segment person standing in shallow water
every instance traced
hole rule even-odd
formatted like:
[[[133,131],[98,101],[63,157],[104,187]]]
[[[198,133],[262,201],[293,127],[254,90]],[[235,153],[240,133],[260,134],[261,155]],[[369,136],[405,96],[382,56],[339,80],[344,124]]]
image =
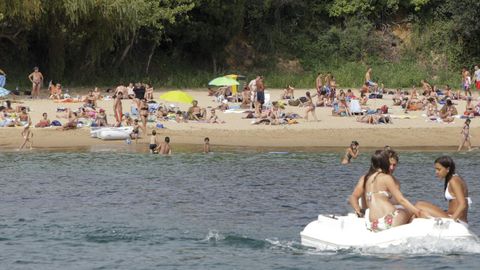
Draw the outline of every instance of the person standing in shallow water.
[[[210,148],[210,141],[208,137],[207,136],[204,140],[204,144],[203,151],[205,153],[209,153],[211,151]]]
[[[470,119],[466,119],[466,120],[463,127],[461,132],[460,132],[462,136],[462,140],[457,151],[461,151],[464,145],[466,145],[467,146],[469,151],[471,151],[472,150],[470,138],[470,126],[469,126],[471,121]]]
[[[355,159],[358,157],[359,153],[359,143],[356,141],[352,141],[349,148],[346,149],[346,153],[341,162],[341,164],[349,164],[352,158]]]

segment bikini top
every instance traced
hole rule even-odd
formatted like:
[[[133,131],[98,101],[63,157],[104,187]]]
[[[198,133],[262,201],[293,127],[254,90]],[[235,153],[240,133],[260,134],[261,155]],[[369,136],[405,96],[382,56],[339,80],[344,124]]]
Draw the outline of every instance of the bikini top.
[[[393,198],[392,197],[392,194],[390,192],[383,190],[379,191],[375,191],[367,192],[365,194],[367,200],[370,201],[371,201],[372,197],[374,194],[378,194],[383,195],[389,199]],[[374,179],[380,174],[378,173],[377,173],[372,181],[376,180]]]
[[[445,191],[445,198],[448,202],[449,201],[456,199],[449,191],[448,189],[448,185],[447,183],[447,187]],[[470,197],[466,197],[467,202],[469,206],[472,204],[472,201]]]

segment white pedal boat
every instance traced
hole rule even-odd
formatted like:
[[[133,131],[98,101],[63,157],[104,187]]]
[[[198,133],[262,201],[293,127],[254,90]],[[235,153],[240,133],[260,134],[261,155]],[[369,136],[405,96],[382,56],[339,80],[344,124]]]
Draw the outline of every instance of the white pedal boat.
[[[128,135],[133,132],[133,127],[91,127],[91,129],[90,134],[92,138],[100,138],[100,133],[103,132],[106,134],[120,134],[119,132],[127,133]],[[121,136],[124,137],[126,136]]]
[[[321,248],[329,247],[334,248],[382,247],[405,244],[410,239],[420,239],[430,237],[453,240],[473,240],[477,241],[477,236],[469,230],[467,223],[460,223],[453,220],[444,218],[426,219],[420,218],[414,219],[411,223],[386,230],[378,232],[373,232],[367,229],[365,223],[365,219],[357,217],[354,213],[346,216],[331,216],[319,215],[317,220],[313,221],[307,225],[301,233],[301,244],[308,247]]]

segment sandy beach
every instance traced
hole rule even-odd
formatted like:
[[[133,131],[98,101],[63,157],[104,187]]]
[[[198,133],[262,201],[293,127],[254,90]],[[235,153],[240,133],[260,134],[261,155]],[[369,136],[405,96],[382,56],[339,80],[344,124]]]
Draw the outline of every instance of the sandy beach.
[[[164,129],[156,129],[160,137],[170,136],[173,148],[177,144],[202,145],[204,137],[209,137],[212,145],[222,146],[279,147],[347,147],[352,140],[358,140],[362,147],[374,148],[389,145],[397,148],[448,149],[455,149],[459,145],[461,138],[460,132],[465,119],[456,119],[453,124],[439,123],[427,121],[423,111],[416,111],[404,114],[400,106],[392,106],[392,95],[385,95],[383,99],[372,99],[368,101],[369,108],[376,109],[385,104],[389,107],[389,113],[394,117],[393,124],[385,124],[373,125],[357,122],[355,117],[337,117],[331,115],[331,107],[320,107],[315,109],[319,122],[298,120],[298,124],[274,126],[270,125],[252,125],[252,119],[242,119],[246,113],[225,113],[217,110],[218,117],[226,123],[220,124],[200,123],[196,122],[180,123],[166,121],[162,122]],[[48,149],[52,148],[101,147],[112,147],[120,145],[125,145],[125,141],[104,141],[89,137],[90,128],[86,127],[69,131],[60,131],[53,128],[33,128],[33,137],[34,148]],[[18,97],[14,100],[22,103],[12,103],[13,107],[20,105],[29,107],[33,125],[40,120],[42,113],[47,112],[50,120],[58,120],[64,124],[67,119],[57,117],[57,108],[62,107],[77,110],[83,103],[58,103],[45,99],[35,100]],[[19,147],[22,142],[21,127],[0,128],[0,147],[4,150],[11,150]],[[213,108],[221,105],[208,95],[205,90],[196,89],[186,91],[199,101],[199,105],[204,108]],[[480,125],[474,118],[471,124],[472,144],[477,147],[480,143]],[[112,100],[99,100],[98,106],[105,109],[110,123],[114,122]],[[285,112],[297,113],[302,116],[306,113],[304,107],[287,106]],[[273,101],[279,99],[282,89],[268,90]],[[123,100],[123,106],[124,112],[129,112],[133,104],[131,100]],[[155,90],[154,99],[159,103],[170,104],[157,98],[166,90]],[[465,109],[465,101],[455,101],[457,109],[461,114]],[[146,146],[149,136],[143,134],[138,143]],[[190,104],[174,104],[183,110],[187,110]],[[296,90],[296,97],[303,96],[306,90]],[[149,123],[149,133],[154,127],[155,123]],[[84,91],[79,90],[71,95],[82,94]]]

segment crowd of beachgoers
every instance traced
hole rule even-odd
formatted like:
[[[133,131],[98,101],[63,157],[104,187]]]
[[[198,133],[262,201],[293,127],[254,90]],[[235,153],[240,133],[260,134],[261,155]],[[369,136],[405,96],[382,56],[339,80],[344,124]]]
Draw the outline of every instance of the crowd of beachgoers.
[[[300,93],[291,85],[286,86],[278,100],[273,100],[266,89],[263,76],[259,76],[238,86],[223,86],[216,89],[210,88],[204,93],[216,101],[216,106],[202,106],[197,100],[193,100],[188,109],[182,110],[174,103],[159,103],[158,94],[150,84],[138,82],[103,90],[96,87],[85,95],[75,95],[63,90],[62,84],[50,82],[48,86],[48,96],[40,92],[43,81],[43,75],[37,67],[28,77],[32,83],[31,99],[47,98],[58,104],[53,122],[47,112],[42,112],[42,118],[33,124],[29,112],[28,100],[20,101],[13,96],[4,97],[4,103],[0,108],[0,127],[12,127],[19,126],[25,129],[22,135],[28,143],[31,127],[40,128],[55,126],[60,130],[67,130],[82,127],[112,127],[133,126],[132,139],[136,139],[140,136],[148,136],[154,128],[162,128],[165,121],[178,123],[199,122],[215,124],[226,123],[221,118],[221,113],[240,113],[238,118],[251,119],[253,125],[289,125],[312,121],[320,121],[315,110],[330,110],[332,117],[351,117],[355,121],[368,124],[392,124],[395,117],[408,118],[411,111],[422,111],[427,121],[450,123],[457,118],[471,119],[480,114],[480,103],[472,94],[471,87],[480,90],[480,70],[476,65],[473,78],[467,69],[462,69],[461,82],[462,88],[454,90],[448,85],[441,87],[433,85],[425,80],[421,80],[419,90],[414,85],[410,90],[396,89],[387,89],[383,84],[372,81],[372,68],[368,68],[361,89],[339,89],[335,77],[330,73],[319,73],[315,81],[315,90]],[[99,106],[98,101],[108,101],[112,103],[113,117],[107,114],[106,109]],[[390,112],[393,107],[402,108],[403,115],[392,115]],[[371,99],[382,100],[383,105],[376,107],[369,105]],[[457,108],[456,101],[466,100],[466,108]],[[467,139],[470,137],[466,127],[471,123],[467,120],[463,129]],[[61,106],[70,103],[78,104],[77,109]],[[131,100],[131,107],[124,110],[125,100]],[[302,107],[293,112],[292,107]]]

